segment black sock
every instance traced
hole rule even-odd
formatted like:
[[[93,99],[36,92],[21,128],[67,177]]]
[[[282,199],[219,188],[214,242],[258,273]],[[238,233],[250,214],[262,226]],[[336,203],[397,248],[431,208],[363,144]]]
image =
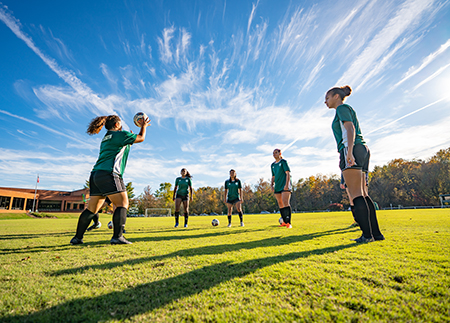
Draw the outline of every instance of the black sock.
[[[80,214],[79,218],[76,231],[76,235],[75,235],[78,239],[82,239],[86,230],[87,229],[95,214],[93,213],[87,209],[86,209]]]
[[[96,213],[93,218],[94,224],[97,225],[98,225],[99,221],[99,215],[100,214]]]
[[[371,227],[370,226],[369,209],[366,202],[365,198],[362,196],[360,196],[353,199],[353,202],[355,211],[356,219],[360,227],[363,232],[364,237],[368,239],[372,237]]]
[[[350,206],[353,217],[355,222],[357,222],[357,218],[356,217],[354,205],[352,205]]]
[[[284,208],[280,208],[280,214],[283,220],[283,222],[287,224],[288,223],[286,217],[287,210],[285,206]]]
[[[185,223],[185,227],[188,223],[188,216],[189,218],[188,213],[184,213]]]
[[[292,209],[291,211],[291,206],[285,207],[286,210],[285,213],[286,221],[288,221],[284,223],[292,224],[291,223],[291,215]]]
[[[127,213],[127,209],[124,207],[117,207],[113,215],[113,229],[114,231],[113,238],[118,238],[122,237],[124,228],[125,226]]]
[[[238,212],[241,224],[243,221],[243,214],[241,210],[240,212]]]
[[[175,224],[178,225],[179,223],[179,213],[181,212],[175,212]]]
[[[227,216],[228,220],[228,224],[231,224],[232,216],[230,215]]]
[[[374,203],[370,197],[366,195],[365,199],[369,209],[370,218],[370,222],[372,233],[374,237],[382,235],[381,231],[380,231],[376,215],[376,209]]]

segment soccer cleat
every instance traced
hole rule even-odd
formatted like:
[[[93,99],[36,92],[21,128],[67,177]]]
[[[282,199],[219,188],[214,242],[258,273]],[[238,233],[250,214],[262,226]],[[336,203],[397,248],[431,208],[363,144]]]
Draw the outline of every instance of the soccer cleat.
[[[174,227],[177,228],[179,225],[177,222]]]
[[[375,236],[373,237],[375,241],[378,241],[385,240],[385,237],[381,234],[382,235]]]
[[[73,245],[83,244],[83,240],[76,237],[73,237],[70,242]]]
[[[189,226],[186,224],[184,224],[184,228],[187,228]]]
[[[231,227],[231,223],[230,222],[227,226],[229,229]]]
[[[374,238],[366,238],[362,235],[360,238],[354,239],[350,239],[356,242],[357,243],[366,243],[375,241],[372,239]]]
[[[110,242],[112,244],[110,245],[123,244],[132,244],[131,242],[127,240],[122,236],[118,238],[112,238]]]
[[[242,221],[240,224],[241,227],[244,227],[244,223]]]
[[[286,228],[288,229],[292,229],[292,225],[290,224],[286,224]]]
[[[88,227],[86,231],[90,231],[95,229],[99,229],[101,226],[101,222],[98,222],[96,225],[94,222],[94,224],[89,227]]]
[[[281,223],[279,227],[283,227],[287,226],[287,224],[283,222],[282,225]]]

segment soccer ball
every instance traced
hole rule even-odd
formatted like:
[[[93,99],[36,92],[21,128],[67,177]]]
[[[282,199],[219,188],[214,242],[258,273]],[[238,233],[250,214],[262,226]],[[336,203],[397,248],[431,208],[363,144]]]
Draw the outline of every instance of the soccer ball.
[[[149,117],[143,112],[140,112],[136,113],[136,114],[133,119],[134,122],[137,127],[141,127],[141,124],[140,126],[139,122],[141,119],[145,120]]]
[[[108,224],[108,228],[110,229],[113,229],[113,223],[111,220]]]
[[[283,218],[281,216],[279,219],[279,223],[281,226],[284,222]]]
[[[213,219],[212,222],[212,226],[218,226],[219,224],[219,220],[217,219]]]

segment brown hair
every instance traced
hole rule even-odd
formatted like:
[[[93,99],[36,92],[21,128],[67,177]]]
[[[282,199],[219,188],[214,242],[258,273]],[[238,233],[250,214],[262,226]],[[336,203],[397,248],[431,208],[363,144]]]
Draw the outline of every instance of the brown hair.
[[[337,94],[340,96],[341,100],[343,100],[347,97],[352,93],[352,90],[350,86],[348,85],[341,87],[335,87],[329,90],[327,93],[331,93],[330,92],[334,95],[333,96]]]
[[[181,171],[185,170],[186,171],[186,175],[184,175],[188,178],[192,178],[192,176],[186,168],[182,168]]]
[[[89,135],[98,134],[103,127],[104,125],[107,130],[109,130],[113,129],[116,123],[121,121],[120,117],[116,115],[112,115],[108,116],[102,116],[92,119],[88,126],[87,132]]]

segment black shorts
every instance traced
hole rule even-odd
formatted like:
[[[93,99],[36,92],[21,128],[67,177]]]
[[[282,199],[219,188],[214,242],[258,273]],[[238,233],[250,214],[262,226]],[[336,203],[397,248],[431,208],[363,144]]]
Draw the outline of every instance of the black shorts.
[[[353,148],[353,155],[355,159],[355,165],[351,166],[352,167],[347,166],[346,155],[349,148],[345,148],[340,151],[340,161],[339,166],[342,171],[349,169],[360,169],[364,172],[368,172],[370,155],[370,152],[367,146],[360,144],[355,144]]]
[[[181,199],[181,201],[188,201],[189,199],[189,195],[180,195],[176,194],[176,199]]]
[[[235,198],[237,199],[229,200],[228,198],[226,203],[234,205],[235,204],[241,201],[239,198]]]
[[[291,190],[289,189],[287,190],[275,191],[274,194],[280,194],[284,192],[291,192]]]
[[[105,196],[110,195],[121,192],[126,192],[126,187],[122,178],[117,174],[99,170],[100,171],[95,171],[91,172],[89,181],[90,189],[90,196]]]

